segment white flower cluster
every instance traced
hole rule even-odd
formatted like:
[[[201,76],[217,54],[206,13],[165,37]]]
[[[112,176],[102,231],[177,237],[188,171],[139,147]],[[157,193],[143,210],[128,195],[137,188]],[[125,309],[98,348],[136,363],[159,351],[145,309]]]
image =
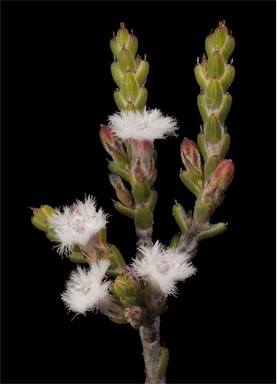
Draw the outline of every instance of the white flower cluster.
[[[132,261],[131,265],[135,274],[139,277],[143,278],[146,282],[150,280],[159,286],[165,296],[174,295],[175,297],[178,291],[176,285],[180,281],[184,281],[192,275],[196,273],[196,269],[189,260],[189,256],[185,253],[180,252],[176,249],[166,247],[157,240],[154,245],[151,247],[142,246],[138,248],[139,253],[136,258]]]
[[[170,135],[175,135],[175,133],[178,128],[176,119],[162,114],[160,110],[156,109],[148,110],[145,108],[141,111],[132,111],[124,110],[115,113],[108,118],[108,125],[116,135],[118,137],[123,140],[130,139],[135,139],[140,141],[145,140],[152,142],[156,139],[163,139]]]
[[[71,206],[65,206],[61,209],[56,208],[55,211],[56,214],[52,214],[49,220],[49,227],[54,231],[59,243],[57,250],[60,254],[69,254],[75,244],[86,245],[92,237],[102,229],[106,227],[108,215],[101,208],[97,210],[96,205],[96,201],[93,196],[86,197],[84,202],[77,200],[76,203]]]
[[[88,311],[92,311],[96,310],[101,302],[106,298],[109,293],[109,286],[111,282],[104,277],[110,264],[108,260],[101,260],[90,263],[89,268],[83,268],[78,265],[76,270],[72,271],[69,279],[66,283],[66,290],[62,293],[61,297],[67,308],[72,311],[80,314],[84,314]]]

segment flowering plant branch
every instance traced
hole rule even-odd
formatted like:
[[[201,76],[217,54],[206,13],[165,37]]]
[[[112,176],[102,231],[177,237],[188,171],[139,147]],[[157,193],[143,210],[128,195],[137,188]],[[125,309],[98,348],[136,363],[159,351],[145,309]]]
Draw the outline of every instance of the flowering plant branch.
[[[210,223],[211,216],[222,203],[227,189],[231,183],[234,175],[234,165],[231,159],[225,159],[230,145],[230,137],[224,124],[230,109],[232,100],[228,90],[234,79],[235,72],[230,57],[234,49],[235,41],[222,20],[214,31],[205,40],[205,53],[195,67],[195,77],[201,89],[197,101],[203,124],[196,143],[185,137],[180,145],[180,156],[185,169],[180,172],[181,182],[196,196],[193,210],[187,213],[179,201],[173,205],[172,212],[178,226],[178,233],[172,236],[170,244],[166,246],[159,240],[153,241],[154,213],[158,197],[155,185],[157,174],[155,141],[170,136],[177,136],[178,124],[176,118],[163,115],[159,109],[150,109],[146,107],[148,93],[145,86],[149,71],[149,62],[137,55],[138,43],[137,37],[126,29],[123,22],[110,41],[110,47],[114,57],[111,67],[111,73],[117,87],[114,93],[114,99],[119,111],[108,117],[107,125],[102,124],[99,132],[101,143],[110,157],[108,164],[110,182],[114,189],[118,200],[114,202],[115,209],[132,220],[137,239],[135,255],[123,255],[116,245],[108,243],[107,226],[110,215],[97,206],[96,198],[91,195],[85,197],[84,201],[76,200],[72,205],[54,209],[47,204],[33,209],[32,224],[40,230],[44,231],[48,239],[52,241],[57,252],[78,265],[71,274],[61,298],[69,311],[84,315],[89,311],[98,311],[114,322],[120,324],[130,324],[133,328],[138,329],[142,345],[145,368],[146,384],[165,384],[169,352],[160,342],[160,316],[168,309],[167,300],[169,295],[178,296],[177,284],[197,273],[192,261],[196,254],[200,241],[223,233],[227,227],[226,223]]]

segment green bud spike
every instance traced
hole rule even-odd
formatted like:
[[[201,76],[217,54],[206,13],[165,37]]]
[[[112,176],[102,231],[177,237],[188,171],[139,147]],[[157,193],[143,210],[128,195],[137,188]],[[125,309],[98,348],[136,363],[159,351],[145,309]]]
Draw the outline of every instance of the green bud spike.
[[[188,232],[187,222],[186,224],[187,215],[182,205],[178,203],[175,203],[172,208],[172,212],[175,220],[179,227],[183,235],[184,234]]]
[[[221,49],[224,45],[226,40],[229,35],[229,33],[228,29],[225,24],[225,22],[224,20],[219,22],[219,26],[214,30],[213,39],[213,43],[214,47]]]
[[[235,40],[232,35],[229,35],[221,51],[221,54],[225,61],[227,62],[232,54],[234,50],[235,46]]]
[[[120,213],[132,219],[136,218],[135,217],[135,211],[130,208],[127,207],[118,201],[117,200],[114,204],[114,208]]]
[[[219,153],[219,156],[220,160],[223,160],[227,154],[230,146],[230,135],[226,132],[225,132],[222,137],[222,141],[221,146]]]
[[[204,230],[200,232],[197,236],[197,240],[200,241],[216,236],[217,236],[225,232],[227,228],[227,225],[228,224],[220,222],[222,223],[213,224],[209,224],[209,226],[207,230]]]
[[[197,137],[197,142],[199,150],[204,161],[207,161],[209,157],[209,154],[207,146],[206,138],[204,132],[200,132]]]
[[[207,122],[205,129],[206,140],[211,143],[217,143],[221,141],[222,133],[222,129],[219,121],[217,116],[215,114],[211,114]]]
[[[206,90],[206,104],[210,110],[218,109],[219,108],[222,102],[223,97],[223,93],[222,88],[220,82],[216,79],[212,79],[209,83]]]
[[[124,180],[128,182],[130,182],[129,173],[118,165],[115,161],[109,161],[108,165],[108,169],[113,173],[119,176]]]
[[[220,83],[224,92],[226,92],[231,85],[235,77],[235,69],[233,65],[232,64],[228,64],[225,69],[224,73],[220,80]]]
[[[128,49],[124,48],[123,47],[119,53],[118,58],[119,65],[123,73],[127,72],[125,71],[129,71],[133,72],[135,68],[135,60],[133,56],[129,51]]]
[[[197,198],[200,192],[200,189],[192,180],[190,176],[187,171],[181,171],[179,175],[181,180],[188,189],[189,189]]]
[[[147,100],[148,96],[148,92],[146,88],[143,85],[139,90],[137,98],[135,102],[136,108],[137,110],[141,110],[145,107]]]
[[[139,89],[138,84],[133,74],[129,71],[127,71],[124,76],[123,78],[121,90],[122,95],[125,100],[135,101],[137,98],[139,94]]]
[[[138,208],[135,215],[135,224],[136,228],[143,229],[147,229],[152,227],[153,223],[153,215],[152,213],[147,206],[142,206]]]
[[[139,203],[146,203],[148,200],[150,196],[150,193],[151,189],[148,183],[143,181],[141,183],[140,181],[136,181],[133,185],[132,189],[132,193],[136,202]]]
[[[198,62],[194,68],[194,72],[197,82],[201,89],[202,90],[206,90],[208,83],[205,72],[204,73],[203,66],[199,63]]]
[[[223,95],[223,101],[221,105],[217,115],[219,120],[221,124],[225,124],[224,123],[230,110],[232,102],[232,96],[228,93],[227,93]]]
[[[138,55],[138,57],[136,60],[136,66],[137,68],[135,72],[135,77],[137,81],[139,86],[140,86],[144,85],[147,79],[149,71],[149,62],[145,60],[141,60],[141,59]]]
[[[113,79],[118,87],[120,88],[123,80],[124,74],[121,69],[118,61],[113,61],[110,68],[111,70],[111,72]]]
[[[146,204],[150,211],[153,213],[156,206],[156,205],[158,198],[158,194],[156,190],[152,189],[150,192],[150,194],[148,200]]]
[[[214,78],[220,79],[224,72],[225,66],[225,64],[223,58],[219,52],[218,50],[215,50],[210,56],[208,60],[207,67],[207,73],[208,77],[212,78],[216,77]]]
[[[219,156],[215,155],[212,155],[207,161],[204,166],[204,170],[205,180],[206,182],[208,180],[210,176],[217,166],[219,164],[220,160]]]

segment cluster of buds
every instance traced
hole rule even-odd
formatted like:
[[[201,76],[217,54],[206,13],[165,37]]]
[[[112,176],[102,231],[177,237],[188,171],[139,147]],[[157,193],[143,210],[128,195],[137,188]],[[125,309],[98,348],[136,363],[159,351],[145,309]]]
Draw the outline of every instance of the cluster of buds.
[[[118,88],[114,92],[114,98],[119,111],[124,109],[129,110],[142,110],[146,104],[148,93],[145,84],[149,70],[149,64],[146,58],[142,59],[137,53],[138,45],[138,40],[131,30],[131,33],[129,33],[122,21],[119,29],[110,41],[110,47],[114,57],[114,61],[111,65],[111,74]]]
[[[235,169],[232,160],[225,160],[230,144],[230,137],[226,127],[225,122],[231,106],[232,98],[228,90],[234,79],[235,71],[233,64],[229,60],[235,46],[235,40],[228,30],[224,21],[220,21],[218,27],[206,37],[205,44],[206,54],[203,55],[201,63],[198,59],[195,68],[195,76],[200,88],[200,93],[197,98],[197,103],[203,122],[196,143],[188,138],[184,138],[181,144],[181,158],[186,170],[181,170],[180,177],[185,186],[195,195],[196,201],[193,214],[187,214],[181,204],[177,203],[173,206],[173,215],[181,231],[181,235],[185,236],[191,231],[197,232],[197,239],[200,240],[220,234],[226,230],[226,223],[211,224],[209,221],[216,208],[222,203],[227,189],[232,181]],[[172,244],[178,245],[179,236],[174,236]]]

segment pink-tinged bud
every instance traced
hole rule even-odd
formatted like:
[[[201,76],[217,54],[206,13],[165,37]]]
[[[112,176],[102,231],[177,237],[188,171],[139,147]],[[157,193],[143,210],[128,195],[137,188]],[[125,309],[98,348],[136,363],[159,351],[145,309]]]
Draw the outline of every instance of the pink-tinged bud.
[[[113,132],[108,126],[100,124],[100,129],[99,136],[100,134],[100,139],[104,148],[109,154],[115,162],[116,163],[123,168],[128,164],[128,158],[124,147],[122,142],[117,138]]]
[[[181,158],[184,165],[187,171],[193,179],[193,180],[197,182],[197,181],[202,180],[202,166],[201,157],[197,144],[193,141],[185,137],[182,142],[180,147],[181,153]]]
[[[156,178],[156,174],[157,172],[155,164],[153,144],[146,140],[140,141],[133,139],[131,140],[132,146],[132,153],[131,157],[130,166],[131,179],[135,182],[144,182],[142,181],[148,182],[150,186],[153,184]]]
[[[234,175],[235,167],[232,160],[226,159],[220,162],[208,180],[206,185],[204,189],[203,196],[204,200],[211,200],[215,206],[219,206],[222,202],[224,198],[224,193],[232,182]]]

